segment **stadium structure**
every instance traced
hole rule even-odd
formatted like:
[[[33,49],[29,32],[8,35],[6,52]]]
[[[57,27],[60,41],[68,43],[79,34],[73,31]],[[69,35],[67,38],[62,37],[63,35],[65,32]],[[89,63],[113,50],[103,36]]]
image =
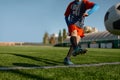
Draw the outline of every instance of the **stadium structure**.
[[[120,36],[119,35],[115,35],[110,33],[107,31],[103,31],[101,32],[96,32],[85,34],[85,35],[84,39],[83,37],[79,44],[80,47],[83,48],[120,48]],[[70,46],[70,44],[69,37],[64,41],[63,45],[66,46]]]

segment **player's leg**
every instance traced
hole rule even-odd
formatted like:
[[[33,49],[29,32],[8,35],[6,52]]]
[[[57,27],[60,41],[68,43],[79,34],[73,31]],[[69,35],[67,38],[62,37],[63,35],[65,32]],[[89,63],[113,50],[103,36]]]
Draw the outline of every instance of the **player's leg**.
[[[78,48],[77,49],[73,51],[72,55],[75,56],[79,54],[85,54],[87,51],[87,49],[83,49],[79,48],[79,46],[78,45],[81,39],[81,37],[85,36],[84,35],[84,32],[82,28],[78,28],[77,26],[77,44]]]
[[[72,45],[71,45],[66,57],[65,56],[64,62],[65,64],[72,65],[73,64],[70,59],[71,56],[74,49],[77,48],[77,37],[73,36],[71,36],[70,41]]]
[[[73,46],[71,44],[69,51],[68,51],[65,61],[66,59],[69,60],[70,64],[71,63],[70,58],[74,49],[73,50]],[[78,44],[81,38],[79,37],[81,36],[77,36],[77,41],[75,42],[78,47]]]
[[[71,54],[73,50],[73,47],[71,45],[70,48],[68,52],[66,57],[69,59],[70,59],[70,58],[72,54]]]
[[[74,48],[73,49],[72,55],[75,56],[79,54],[80,49],[78,45],[81,39],[81,37],[80,36],[76,36],[76,38],[75,42],[71,41],[72,42],[74,43],[72,44]],[[75,45],[75,46],[74,47],[74,45]]]
[[[72,65],[73,63],[71,62],[70,58],[75,48],[77,48],[77,37],[73,36],[70,37],[73,38],[73,41],[72,40],[70,40],[72,45],[71,45],[66,57],[65,57],[64,62],[65,64],[67,64],[67,65]],[[74,37],[75,37],[75,38]],[[73,41],[74,41],[74,42]]]
[[[71,45],[70,48],[65,58],[64,59],[64,63],[68,65],[72,65],[73,64],[70,59],[71,55],[72,55],[73,47]]]
[[[84,37],[84,30],[82,28],[78,28],[77,30],[78,34],[78,40],[80,43],[81,38]],[[79,48],[79,54],[85,54],[88,50],[83,48]],[[80,38],[80,39],[79,40],[79,38]],[[78,42],[78,44],[79,44],[79,43]]]
[[[70,38],[71,45],[66,57],[65,56],[64,63],[69,65],[73,64],[70,59],[71,56],[74,49],[77,48],[77,31],[74,25],[70,25],[69,28],[69,32],[71,37]]]
[[[70,59],[71,56],[75,46],[76,48],[78,43],[77,39],[78,41],[77,36],[77,31],[75,30],[72,32],[71,33],[70,41],[72,45],[71,45],[67,55],[66,57]]]

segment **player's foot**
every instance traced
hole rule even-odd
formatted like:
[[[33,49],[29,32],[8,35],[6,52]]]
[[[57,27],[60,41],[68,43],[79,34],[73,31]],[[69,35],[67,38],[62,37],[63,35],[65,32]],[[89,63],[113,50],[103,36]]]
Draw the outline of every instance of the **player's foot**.
[[[65,58],[64,60],[64,64],[69,65],[73,65],[73,63],[69,60],[71,59]]]
[[[75,48],[77,49],[73,50],[72,54],[73,56],[77,56],[79,53],[80,49],[79,48]]]
[[[79,53],[82,54],[86,54],[88,50],[86,49],[81,49],[83,50]]]
[[[80,54],[85,54],[87,51],[87,49],[84,49],[79,48],[75,49],[72,53],[73,56],[76,56]]]

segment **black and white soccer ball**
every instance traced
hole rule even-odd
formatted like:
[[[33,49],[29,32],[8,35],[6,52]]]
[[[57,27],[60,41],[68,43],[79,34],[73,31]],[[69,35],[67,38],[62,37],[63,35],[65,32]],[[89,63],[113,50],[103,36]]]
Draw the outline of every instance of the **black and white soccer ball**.
[[[118,3],[109,8],[105,15],[104,19],[104,23],[107,30],[108,31],[113,34],[120,35],[120,3]]]

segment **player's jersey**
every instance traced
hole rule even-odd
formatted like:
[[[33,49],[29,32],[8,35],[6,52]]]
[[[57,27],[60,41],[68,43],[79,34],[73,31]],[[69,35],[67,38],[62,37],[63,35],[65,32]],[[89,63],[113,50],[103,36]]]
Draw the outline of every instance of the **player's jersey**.
[[[83,20],[84,20],[83,16],[83,12],[84,14],[88,8],[89,9],[93,7],[94,3],[92,2],[87,1],[89,0],[83,0],[85,1],[81,1],[78,5],[78,3],[76,3],[76,1],[71,2],[68,6],[66,11],[64,15],[66,16],[70,16],[70,23],[76,24],[77,26],[82,27],[84,22]]]

